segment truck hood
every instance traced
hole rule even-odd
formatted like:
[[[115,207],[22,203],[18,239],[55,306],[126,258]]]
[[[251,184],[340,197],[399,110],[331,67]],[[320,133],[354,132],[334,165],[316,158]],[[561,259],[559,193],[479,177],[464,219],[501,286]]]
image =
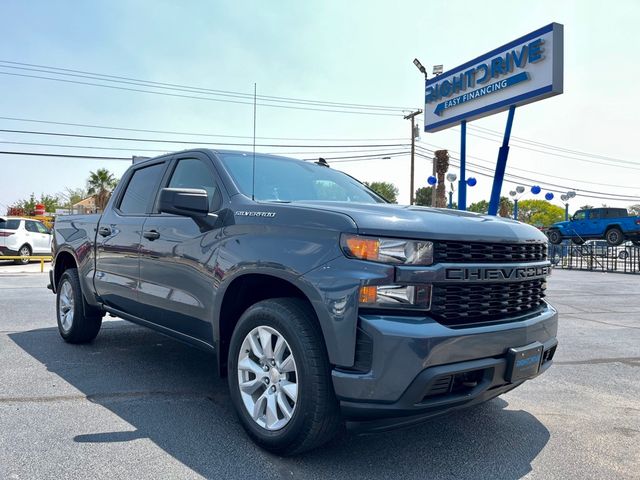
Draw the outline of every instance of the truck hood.
[[[346,214],[356,223],[359,233],[366,235],[374,235],[423,239],[510,243],[519,242],[547,242],[546,236],[536,228],[513,220],[494,216],[482,215],[463,211],[415,206],[406,206],[391,204],[358,204],[346,202],[295,202],[294,205]]]

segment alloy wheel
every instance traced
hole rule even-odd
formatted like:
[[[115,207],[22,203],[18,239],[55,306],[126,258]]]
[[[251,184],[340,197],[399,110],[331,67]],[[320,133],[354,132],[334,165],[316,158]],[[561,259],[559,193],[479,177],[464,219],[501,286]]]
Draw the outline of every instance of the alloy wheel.
[[[266,326],[260,326],[251,330],[246,336],[241,346],[238,358],[238,385],[243,403],[251,418],[261,427],[271,431],[279,430],[285,427],[293,416],[298,399],[298,373],[295,359],[290,347],[283,335],[274,328]]]

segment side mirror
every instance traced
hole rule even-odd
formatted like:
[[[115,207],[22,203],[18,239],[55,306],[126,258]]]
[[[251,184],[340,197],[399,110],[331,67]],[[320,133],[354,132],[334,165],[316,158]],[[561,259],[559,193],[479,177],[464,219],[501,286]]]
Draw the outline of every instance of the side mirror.
[[[201,189],[164,188],[160,191],[159,210],[162,213],[167,213],[191,217],[205,217],[209,211],[209,203],[206,191]]]
[[[160,191],[159,204],[159,212],[166,213],[189,217],[193,219],[200,228],[203,231],[213,228],[218,216],[209,212],[209,201],[206,190],[200,189],[171,188],[164,188]]]

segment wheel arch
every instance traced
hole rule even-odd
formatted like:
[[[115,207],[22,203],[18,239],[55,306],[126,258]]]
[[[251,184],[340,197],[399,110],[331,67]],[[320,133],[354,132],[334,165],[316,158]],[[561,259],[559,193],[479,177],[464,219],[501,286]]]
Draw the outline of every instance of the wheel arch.
[[[319,313],[316,309],[312,300],[313,294],[308,286],[301,285],[296,276],[289,276],[280,272],[249,271],[235,276],[227,282],[223,289],[219,291],[217,296],[221,299],[217,305],[213,329],[214,340],[218,362],[218,371],[221,376],[225,376],[231,336],[242,314],[252,305],[260,301],[273,298],[283,298],[287,297],[298,298],[305,302],[313,313],[315,319],[323,332],[324,330]],[[325,335],[322,341],[326,350]]]

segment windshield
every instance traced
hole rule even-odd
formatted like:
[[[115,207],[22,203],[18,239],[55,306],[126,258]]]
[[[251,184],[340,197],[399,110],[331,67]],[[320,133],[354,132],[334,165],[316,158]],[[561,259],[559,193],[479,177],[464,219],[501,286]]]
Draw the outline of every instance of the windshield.
[[[365,203],[386,203],[383,199],[351,177],[343,173],[312,162],[307,162],[281,157],[255,155],[255,199],[261,201],[280,201],[284,202],[313,200],[322,201],[335,201]],[[252,153],[217,153],[227,169],[231,174],[242,193],[251,198],[252,186]]]

